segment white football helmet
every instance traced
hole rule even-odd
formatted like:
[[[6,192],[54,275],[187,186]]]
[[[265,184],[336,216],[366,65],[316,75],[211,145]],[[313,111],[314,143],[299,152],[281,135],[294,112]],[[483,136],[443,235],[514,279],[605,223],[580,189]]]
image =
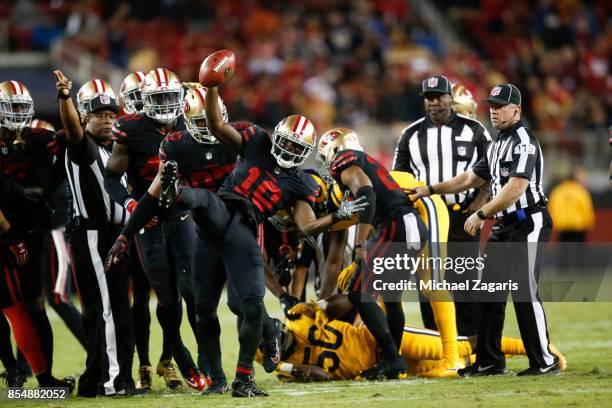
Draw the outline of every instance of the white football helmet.
[[[151,70],[140,84],[143,102],[143,107],[145,114],[160,123],[167,124],[173,121],[183,114],[182,104],[183,104],[184,91],[180,81],[174,73],[164,68],[158,68]]]
[[[206,125],[198,125],[197,121],[205,120],[206,118],[205,106],[206,96],[206,88],[202,87],[188,89],[183,106],[183,112],[185,119],[186,128],[195,140],[201,143],[210,144],[218,143],[217,139],[215,138]],[[223,119],[226,123],[228,120],[228,115],[227,110],[221,98],[219,96],[218,101]]]
[[[34,106],[32,98],[29,91],[21,82],[9,80],[0,83],[0,120],[1,126],[13,131],[18,131],[28,126],[34,115]]]
[[[363,150],[356,132],[348,128],[335,128],[328,131],[321,136],[318,146],[316,158],[321,164],[319,172],[325,181],[331,184],[335,182],[331,177],[329,171],[333,158],[338,151],[345,149],[351,149],[361,151]]]
[[[289,168],[300,166],[310,154],[315,146],[316,140],[316,133],[313,125],[305,116],[297,115],[291,115],[281,120],[274,130],[272,137],[272,148],[271,152],[280,167]]]
[[[127,75],[120,86],[119,99],[120,105],[124,112],[131,114],[143,112],[143,102],[141,92],[139,85],[145,79],[145,73],[141,71],[136,71]]]

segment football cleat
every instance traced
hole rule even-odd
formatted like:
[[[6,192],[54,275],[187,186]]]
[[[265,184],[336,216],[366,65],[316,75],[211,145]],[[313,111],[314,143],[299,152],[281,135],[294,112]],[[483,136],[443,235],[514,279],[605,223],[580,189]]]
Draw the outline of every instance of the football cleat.
[[[442,360],[439,365],[427,371],[417,374],[421,377],[430,378],[458,378],[458,370],[462,368],[461,363],[457,362],[456,363],[450,362],[446,360]]]
[[[561,371],[565,371],[567,367],[567,361],[564,355],[557,349],[555,345],[551,344],[550,343],[549,348],[552,354],[556,356],[558,360],[559,367]]]
[[[39,386],[42,387],[66,388],[68,388],[68,393],[71,394],[75,387],[76,382],[74,377],[68,376],[61,379],[56,378],[51,376],[48,380],[42,381],[42,383],[39,379]]]
[[[263,339],[263,363],[264,369],[267,373],[271,373],[275,370],[279,363],[281,358],[281,345],[282,327],[282,323],[279,319],[273,318],[274,331],[274,335],[269,339]]]
[[[157,375],[164,378],[165,383],[168,388],[174,389],[182,385],[181,381],[176,372],[176,369],[174,365],[171,360],[160,360],[157,366],[156,371]]]
[[[128,387],[130,388],[125,388],[118,391],[114,394],[110,394],[105,396],[142,396],[148,394],[149,390],[150,389],[146,389],[142,388],[140,389],[132,387]]]
[[[227,381],[223,380],[224,381],[217,381],[219,382],[214,381],[210,384],[208,388],[200,394],[206,396],[218,394],[223,394],[227,393],[229,389],[229,384],[228,386]]]
[[[184,377],[184,382],[192,388],[199,391],[204,391],[207,386],[207,381],[205,376],[195,369],[191,368],[189,370],[189,377]]]
[[[174,161],[167,161],[161,173],[161,190],[159,200],[160,207],[167,210],[176,200],[180,192],[181,187],[178,175],[178,164]]]
[[[24,384],[27,380],[25,374],[24,376],[16,366],[7,370],[4,374],[4,379],[7,387],[22,388]]]
[[[152,386],[152,367],[150,366],[140,366],[139,369],[139,380],[137,384],[136,388],[141,389],[145,389],[150,390]]]
[[[540,368],[542,367],[537,367],[529,368],[518,373],[517,376],[532,376],[555,375],[559,375],[561,372],[560,366],[558,361],[555,361],[554,363],[546,367]]]
[[[458,375],[464,377],[477,377],[482,376],[503,375],[508,373],[507,367],[497,367],[494,365],[481,366],[476,364],[470,366],[463,369],[458,370]]]
[[[231,385],[232,391],[232,397],[239,397],[244,398],[262,396],[268,396],[269,394],[263,390],[258,387],[255,382],[251,380],[247,381],[243,381],[236,378]]]

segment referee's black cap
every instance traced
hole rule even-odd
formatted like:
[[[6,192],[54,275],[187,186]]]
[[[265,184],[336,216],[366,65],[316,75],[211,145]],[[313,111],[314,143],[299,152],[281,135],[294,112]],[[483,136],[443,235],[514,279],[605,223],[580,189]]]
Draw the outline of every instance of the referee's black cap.
[[[452,95],[452,91],[451,84],[448,78],[444,76],[439,75],[430,77],[422,81],[422,94],[431,93],[447,94]]]
[[[503,84],[499,84],[492,88],[490,94],[488,98],[484,99],[484,102],[495,103],[493,104],[504,105],[512,104],[521,105],[522,100],[521,94],[518,88],[512,84],[508,83]]]

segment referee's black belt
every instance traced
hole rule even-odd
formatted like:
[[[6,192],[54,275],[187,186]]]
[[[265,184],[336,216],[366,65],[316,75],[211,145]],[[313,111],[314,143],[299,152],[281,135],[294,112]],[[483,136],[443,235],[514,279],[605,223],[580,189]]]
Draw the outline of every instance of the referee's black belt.
[[[529,218],[530,215],[543,211],[546,207],[545,203],[540,202],[536,204],[525,208],[518,209],[512,212],[501,217],[496,217],[497,222],[507,225],[512,223],[521,222]]]

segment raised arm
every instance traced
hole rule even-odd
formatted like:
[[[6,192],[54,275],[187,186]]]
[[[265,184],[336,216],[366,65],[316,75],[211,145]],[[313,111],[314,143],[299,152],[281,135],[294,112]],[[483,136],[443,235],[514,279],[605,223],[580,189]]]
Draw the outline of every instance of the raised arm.
[[[54,74],[56,81],[56,87],[58,94],[59,108],[61,120],[66,132],[66,137],[69,142],[74,145],[79,144],[82,140],[84,136],[84,132],[79,117],[79,115],[74,105],[70,95],[70,91],[72,87],[72,81],[68,80],[60,70],[55,70]]]
[[[218,87],[211,87],[207,89],[205,104],[206,105],[205,109],[207,126],[215,137],[219,141],[231,148],[241,155],[244,153],[244,149],[242,141],[242,137],[238,131],[228,123],[224,121],[219,104]]]

